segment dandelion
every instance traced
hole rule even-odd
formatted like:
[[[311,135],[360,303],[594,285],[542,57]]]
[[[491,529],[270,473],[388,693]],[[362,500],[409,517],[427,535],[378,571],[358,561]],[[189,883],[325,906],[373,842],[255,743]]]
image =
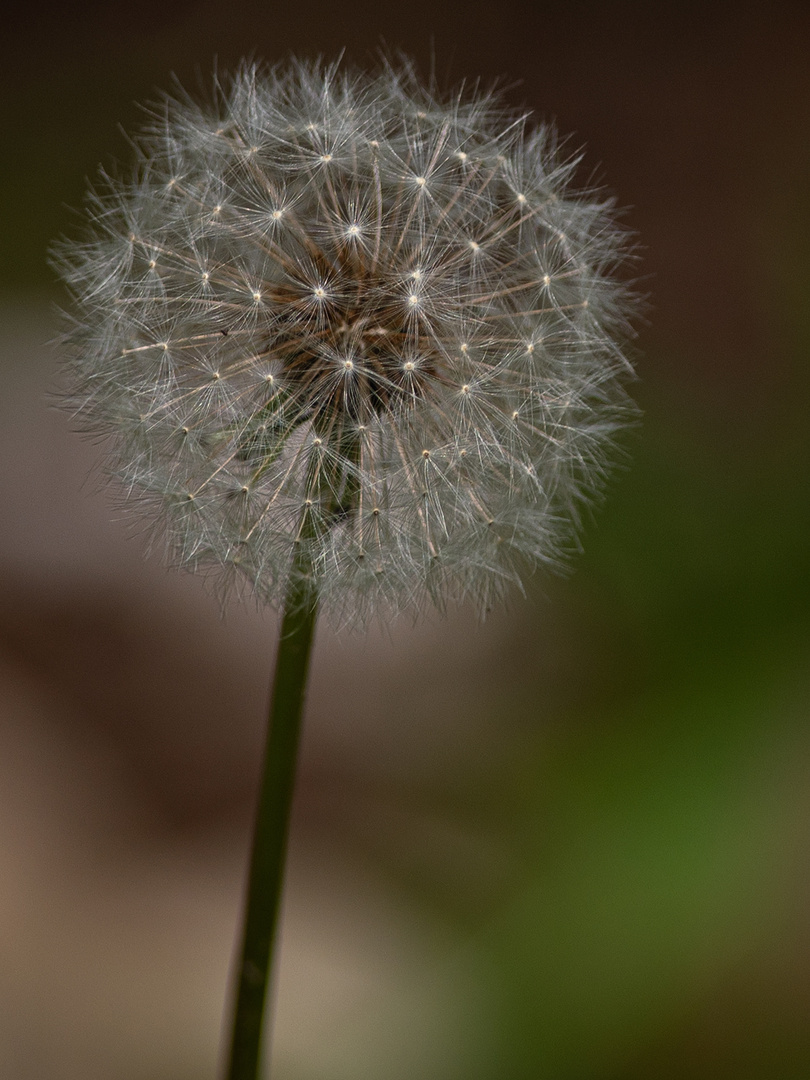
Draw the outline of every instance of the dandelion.
[[[299,64],[271,71],[245,65],[209,106],[170,100],[143,133],[138,174],[128,183],[108,180],[90,197],[88,237],[62,246],[56,256],[75,301],[65,343],[71,354],[70,403],[84,426],[113,436],[114,469],[134,501],[154,504],[174,559],[184,567],[220,569],[227,583],[247,577],[261,598],[279,604],[297,574],[313,579],[323,607],[353,623],[375,612],[471,598],[483,608],[541,564],[557,564],[572,544],[582,503],[599,491],[612,435],[623,417],[627,294],[612,274],[626,246],[606,201],[568,192],[574,162],[560,160],[549,128],[529,129],[527,118],[508,114],[492,96],[460,94],[444,102],[418,83],[409,67],[365,77],[329,67]]]
[[[614,433],[627,416],[625,339],[631,300],[614,273],[627,249],[608,200],[569,189],[576,162],[560,158],[552,131],[506,109],[495,95],[478,91],[445,96],[420,83],[407,62],[367,76],[334,65],[291,63],[278,69],[246,64],[202,106],[182,94],[155,111],[140,139],[138,169],[128,182],[105,178],[89,198],[87,235],[59,246],[54,256],[74,302],[63,342],[70,357],[68,403],[87,430],[110,436],[114,471],[133,502],[153,504],[173,558],[183,567],[219,570],[226,584],[246,579],[260,598],[284,607],[266,772],[254,849],[230,1079],[255,1076],[305,678],[317,607],[353,623],[374,613],[470,599],[484,608],[540,565],[559,564],[576,538],[581,507],[600,491]]]

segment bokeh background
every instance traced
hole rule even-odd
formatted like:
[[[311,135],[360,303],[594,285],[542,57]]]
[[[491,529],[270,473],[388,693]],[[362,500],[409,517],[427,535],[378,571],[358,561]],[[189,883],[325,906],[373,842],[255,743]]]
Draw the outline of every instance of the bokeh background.
[[[531,108],[588,149],[581,180],[605,179],[640,237],[649,310],[637,342],[642,425],[625,440],[628,456],[585,534],[585,553],[566,580],[545,579],[481,626],[469,611],[349,637],[321,628],[317,642],[291,849],[274,1054],[278,1080],[793,1080],[810,1077],[810,506],[810,8],[786,1],[663,5],[516,0],[307,0],[286,4],[249,0],[95,0],[56,7],[22,4],[4,15],[0,90],[3,136],[0,224],[0,1075],[6,1080],[214,1080],[255,792],[276,621],[247,603],[220,610],[198,580],[166,570],[88,476],[97,454],[45,400],[58,361],[51,304],[60,296],[44,259],[49,241],[70,226],[95,165],[129,158],[124,137],[173,72],[192,89],[247,54],[275,61],[291,53],[369,59],[382,41],[434,66],[441,81],[503,77],[510,102]]]

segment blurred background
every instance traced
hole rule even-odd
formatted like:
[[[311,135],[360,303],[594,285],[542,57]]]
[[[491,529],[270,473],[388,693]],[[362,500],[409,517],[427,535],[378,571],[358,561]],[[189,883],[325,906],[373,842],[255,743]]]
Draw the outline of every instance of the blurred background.
[[[640,238],[650,309],[637,341],[641,426],[624,440],[628,455],[584,535],[585,553],[566,580],[545,579],[481,626],[470,611],[357,636],[318,631],[292,838],[274,1054],[277,1080],[795,1080],[810,1076],[810,482],[810,11],[797,1],[655,5],[518,0],[260,3],[255,0],[94,0],[59,7],[23,4],[4,16],[0,93],[4,126],[0,242],[0,1072],[4,1080],[214,1080],[253,809],[277,622],[248,602],[220,610],[200,581],[166,570],[91,479],[98,451],[45,402],[58,362],[51,307],[60,294],[45,263],[48,242],[70,227],[96,163],[130,159],[124,136],[174,72],[192,90],[247,54],[274,62],[292,53],[370,60],[381,42],[406,51],[449,86],[464,78],[503,78],[511,104],[530,107],[588,150],[580,179],[605,179]]]

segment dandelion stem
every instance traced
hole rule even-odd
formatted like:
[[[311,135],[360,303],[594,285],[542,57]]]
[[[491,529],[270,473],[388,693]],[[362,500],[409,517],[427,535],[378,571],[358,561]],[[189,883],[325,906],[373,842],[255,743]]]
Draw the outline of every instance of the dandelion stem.
[[[317,612],[317,594],[299,559],[288,588],[277,656],[269,719],[269,730],[254,837],[248,886],[241,961],[238,970],[230,1058],[226,1080],[257,1080],[262,1060],[262,1038],[269,979],[272,969],[283,880],[285,856],[306,682]]]

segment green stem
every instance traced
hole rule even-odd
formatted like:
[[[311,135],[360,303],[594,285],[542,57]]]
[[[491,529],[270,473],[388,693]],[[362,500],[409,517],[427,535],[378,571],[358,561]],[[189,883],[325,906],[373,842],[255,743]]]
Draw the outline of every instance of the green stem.
[[[270,710],[270,725],[254,837],[248,888],[241,963],[237,973],[238,983],[235,1006],[228,1080],[257,1080],[260,1070],[265,1007],[272,964],[281,896],[288,829],[306,681],[317,612],[317,594],[299,562],[295,567],[285,603]]]

